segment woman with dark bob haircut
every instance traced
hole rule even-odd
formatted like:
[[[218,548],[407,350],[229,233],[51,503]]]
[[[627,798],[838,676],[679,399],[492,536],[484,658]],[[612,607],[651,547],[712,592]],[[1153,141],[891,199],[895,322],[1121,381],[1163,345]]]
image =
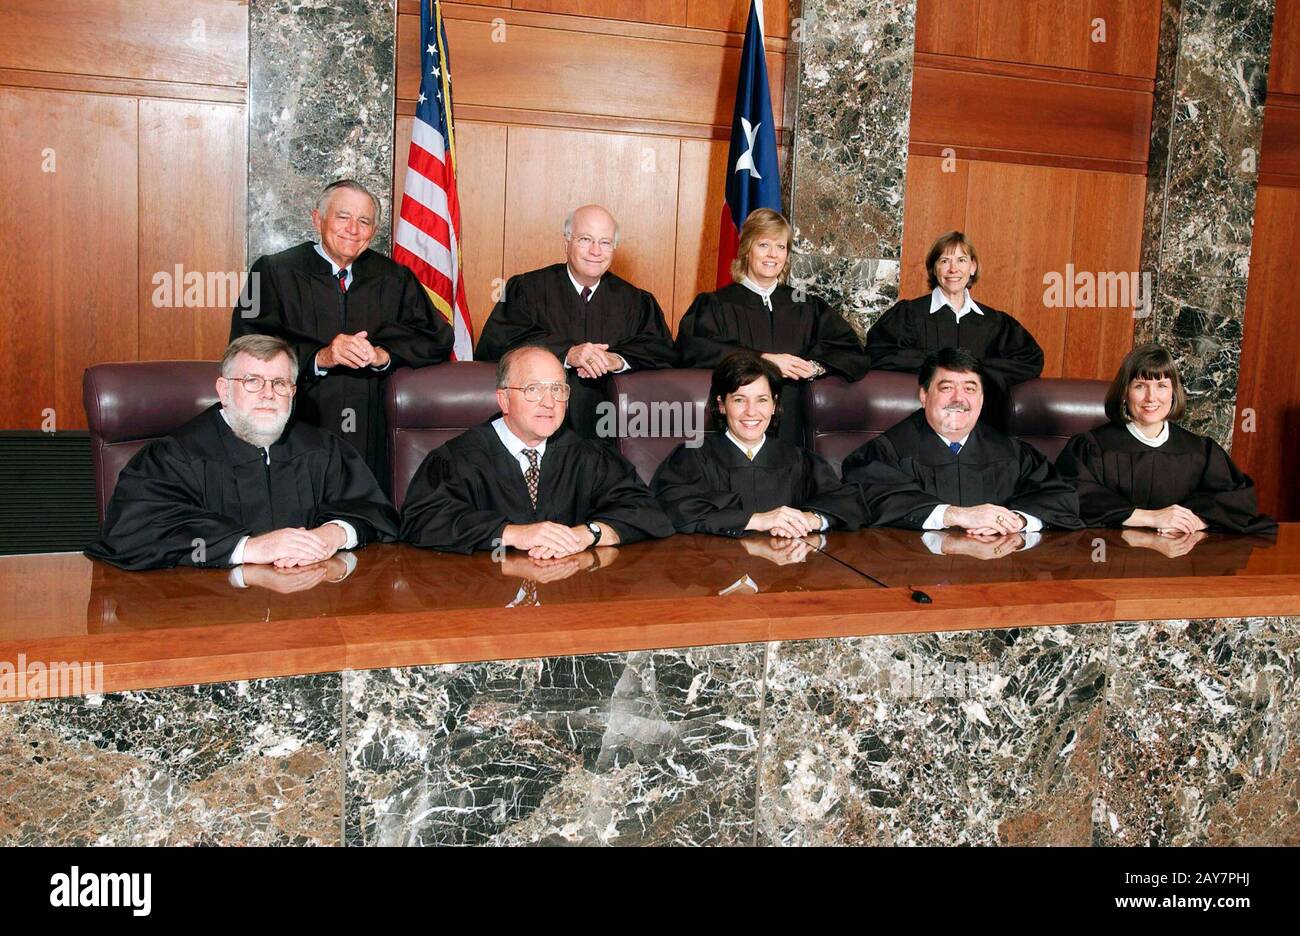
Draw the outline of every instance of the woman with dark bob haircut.
[[[803,383],[832,373],[853,382],[866,375],[867,363],[858,336],[842,315],[820,298],[786,286],[792,230],[784,215],[765,207],[751,212],[742,226],[737,254],[730,271],[734,283],[696,297],[680,323],[677,345],[683,367],[714,368],[729,354],[745,349],[774,364],[784,381],[781,400],[786,416],[779,431],[782,439],[803,444],[799,397]]]
[[[1252,480],[1236,468],[1227,453],[1215,442],[1176,426],[1186,407],[1185,392],[1169,351],[1159,345],[1149,344],[1133,349],[1124,359],[1106,397],[1107,424],[1071,438],[1056,463],[1057,470],[1079,490],[1082,517],[1089,526],[1143,527],[1178,536],[1201,530],[1256,534],[1276,527],[1274,520],[1258,513]]]
[[[983,362],[988,379],[984,390],[992,406],[985,405],[985,413],[998,420],[1010,386],[1040,376],[1044,363],[1043,351],[1035,339],[1014,317],[983,302],[976,304],[969,291],[979,280],[981,269],[975,247],[962,231],[949,231],[935,240],[924,260],[930,292],[913,299],[900,301],[884,313],[867,332],[866,351],[870,368],[917,373],[927,355],[946,347],[963,347]]]
[[[822,457],[772,435],[779,417],[780,372],[774,364],[750,352],[737,352],[726,357],[713,373],[708,406],[715,432],[706,434],[698,448],[683,443],[661,464],[652,482],[653,491],[679,532],[742,536],[751,530],[794,539],[826,529],[856,529],[863,520],[855,485],[845,485]]]

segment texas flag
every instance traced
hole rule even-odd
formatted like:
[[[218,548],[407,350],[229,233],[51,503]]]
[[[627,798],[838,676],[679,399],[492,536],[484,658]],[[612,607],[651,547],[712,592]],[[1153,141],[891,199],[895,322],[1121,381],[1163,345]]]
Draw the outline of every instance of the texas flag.
[[[782,206],[776,140],[763,42],[761,0],[751,0],[741,59],[728,160],[728,169],[719,238],[717,285],[721,287],[731,282],[730,266],[737,253],[740,227],[751,211],[764,207],[782,211]]]

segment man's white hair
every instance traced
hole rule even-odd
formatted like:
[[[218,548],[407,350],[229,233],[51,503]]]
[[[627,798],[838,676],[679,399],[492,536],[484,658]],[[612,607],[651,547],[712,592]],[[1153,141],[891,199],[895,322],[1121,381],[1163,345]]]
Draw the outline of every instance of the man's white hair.
[[[382,207],[380,201],[372,192],[359,182],[351,179],[342,179],[331,183],[323,189],[318,200],[317,210],[321,215],[325,214],[330,200],[335,192],[340,189],[346,189],[367,196],[372,202],[374,214],[374,227],[378,228],[382,219]]]
[[[575,209],[568,214],[563,223],[563,236],[566,241],[571,240],[574,220],[577,212],[589,208],[599,208],[604,211],[609,215],[614,224],[613,242],[615,247],[619,246],[620,234],[620,229],[617,221],[610,212],[600,206],[590,205],[586,205]]]

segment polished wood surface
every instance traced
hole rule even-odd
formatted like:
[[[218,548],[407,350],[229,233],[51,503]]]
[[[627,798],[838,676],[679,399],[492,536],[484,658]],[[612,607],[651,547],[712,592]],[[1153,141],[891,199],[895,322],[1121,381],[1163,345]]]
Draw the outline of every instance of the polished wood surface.
[[[1300,614],[1300,525],[1285,525],[1276,538],[1207,536],[1182,556],[1169,542],[1133,531],[1048,532],[1034,548],[1007,552],[960,537],[938,538],[936,555],[915,531],[875,530],[829,535],[820,548],[784,545],[759,537],[737,540],[693,535],[599,551],[544,565],[514,554],[497,563],[488,554],[449,556],[402,546],[378,546],[359,551],[351,574],[342,559],[291,574],[245,569],[245,588],[235,587],[229,570],[181,569],[131,574],[73,555],[0,558],[0,660],[103,662],[106,691],[339,670],[792,639],[1187,617]],[[509,607],[535,590],[539,605]],[[925,590],[931,604],[913,601],[912,589]]]

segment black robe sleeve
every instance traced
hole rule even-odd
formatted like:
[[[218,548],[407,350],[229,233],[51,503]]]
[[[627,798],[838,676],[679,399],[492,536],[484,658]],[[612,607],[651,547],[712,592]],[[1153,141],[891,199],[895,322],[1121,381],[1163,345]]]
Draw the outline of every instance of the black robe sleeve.
[[[328,458],[320,504],[317,510],[317,525],[333,520],[345,521],[353,527],[357,535],[357,549],[371,542],[394,542],[398,533],[398,514],[383,493],[365,461],[354,448],[331,435],[326,435]]]
[[[1101,449],[1090,433],[1082,433],[1070,439],[1056,460],[1056,467],[1062,478],[1074,486],[1078,494],[1080,506],[1080,516],[1087,526],[1120,527],[1133,512],[1136,505],[1101,482],[1103,475]]]
[[[701,448],[692,448],[682,444],[661,464],[652,481],[652,489],[677,532],[743,536],[752,513],[745,510],[739,493],[727,490],[722,474],[723,468],[705,456]]]
[[[627,338],[610,346],[609,350],[622,356],[633,370],[659,369],[676,367],[677,355],[663,312],[654,296],[645,290],[637,290],[637,302],[635,310],[628,310],[632,317],[631,332]]]
[[[682,366],[689,368],[714,368],[729,354],[742,350],[758,353],[755,349],[746,347],[740,344],[735,324],[715,293],[701,293],[692,303],[679,325],[677,346]]]
[[[1258,513],[1257,501],[1252,479],[1238,469],[1226,452],[1213,439],[1201,438],[1206,450],[1206,465],[1196,492],[1184,502],[1184,506],[1205,521],[1211,530],[1240,533],[1260,533],[1275,529],[1277,524],[1272,518]]]
[[[830,522],[830,529],[856,530],[865,520],[857,486],[844,483],[825,459],[813,452],[800,448],[799,452],[803,463],[803,495],[798,508],[823,514]]]
[[[298,360],[299,368],[298,380],[300,384],[313,382],[318,379],[315,374],[315,354],[329,342],[292,324],[277,285],[277,278],[271,270],[268,257],[264,256],[253,262],[245,289],[233,311],[229,340],[252,334],[265,334],[281,338],[291,346]]]
[[[1079,502],[1077,493],[1073,486],[1058,473],[1051,462],[1033,446],[1025,443],[1018,443],[1020,471],[1015,493],[1004,506],[1008,509],[1037,517],[1045,526],[1070,530],[1081,529],[1084,525],[1079,516]]]
[[[189,458],[171,439],[160,439],[143,448],[123,469],[107,510],[101,539],[86,550],[86,555],[128,570],[193,566],[228,566],[231,554],[241,538],[253,533],[247,526],[227,516],[206,509],[203,499],[204,480],[201,466]]]
[[[541,345],[551,350],[562,362],[574,341],[567,336],[548,331],[540,321],[539,311],[545,304],[544,277],[533,275],[513,276],[507,281],[503,298],[496,304],[484,325],[476,347],[476,358],[486,361],[498,361],[510,349],[528,344]]]
[[[859,486],[866,524],[922,530],[927,517],[942,501],[925,487],[904,462],[894,445],[885,436],[878,436],[851,453],[843,464],[843,479]]]
[[[866,338],[866,355],[870,369],[907,372],[918,372],[928,351],[913,340],[906,338],[914,328],[910,320],[910,302],[900,301],[881,315],[868,331]]]
[[[1019,321],[1009,314],[999,313],[1000,326],[981,355],[982,364],[992,380],[998,383],[1004,392],[1015,385],[1040,376],[1044,366],[1044,354],[1041,347],[1033,336]]]
[[[446,446],[430,452],[412,479],[402,508],[400,538],[416,546],[467,555],[477,549],[493,549],[499,545],[503,529],[510,522],[502,501],[491,488],[484,487],[471,471],[463,471]]]
[[[393,316],[367,335],[368,341],[385,349],[392,358],[392,364],[383,371],[387,373],[400,366],[416,368],[449,361],[454,345],[454,331],[446,319],[433,305],[427,292],[409,269],[399,266],[400,293]]]
[[[804,357],[821,363],[830,371],[851,382],[856,382],[865,376],[869,368],[868,360],[856,332],[843,316],[818,297],[809,297],[807,301],[813,305],[814,321],[812,343]]]
[[[574,523],[600,521],[612,527],[618,533],[621,544],[628,544],[649,538],[669,537],[674,531],[673,526],[650,490],[640,479],[632,465],[604,446],[596,443],[584,442],[583,446],[600,459],[593,471],[591,505],[586,517],[576,517]]]

